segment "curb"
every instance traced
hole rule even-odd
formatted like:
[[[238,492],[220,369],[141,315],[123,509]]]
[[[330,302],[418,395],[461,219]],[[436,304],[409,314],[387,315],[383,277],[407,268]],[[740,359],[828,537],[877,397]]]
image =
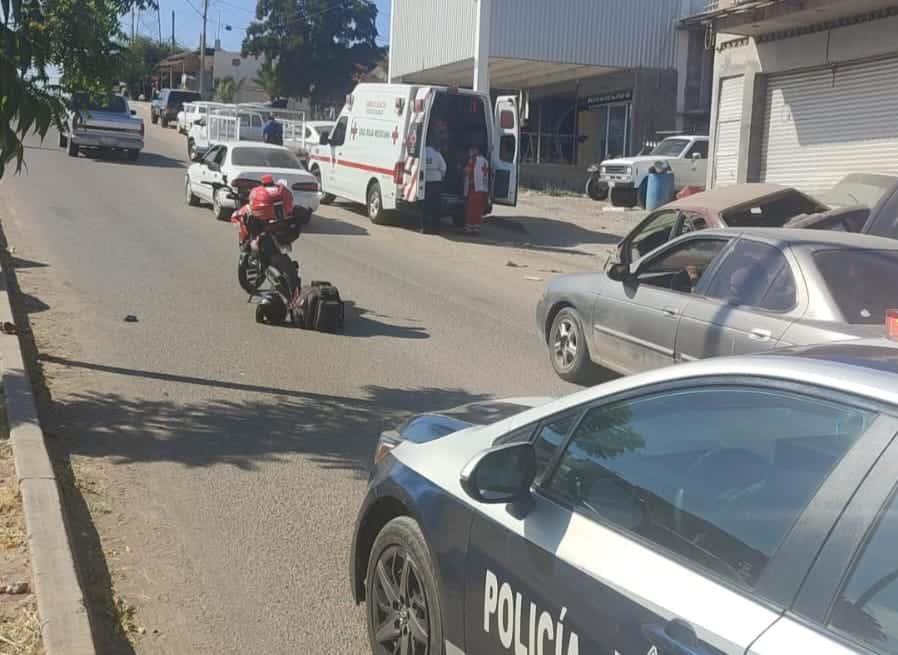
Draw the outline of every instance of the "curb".
[[[79,582],[65,524],[64,511],[58,483],[47,451],[18,337],[0,333],[0,365],[5,393],[10,436],[23,506],[32,569],[33,583],[41,626],[43,645],[47,655],[96,655],[95,648],[84,598]],[[8,291],[6,271],[0,269],[0,322],[14,322]]]

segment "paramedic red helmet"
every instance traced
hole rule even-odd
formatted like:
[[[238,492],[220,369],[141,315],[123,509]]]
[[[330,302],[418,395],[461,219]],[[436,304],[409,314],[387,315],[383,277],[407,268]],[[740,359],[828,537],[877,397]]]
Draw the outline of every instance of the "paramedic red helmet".
[[[270,174],[262,175],[261,182],[263,186],[274,186],[274,177]]]

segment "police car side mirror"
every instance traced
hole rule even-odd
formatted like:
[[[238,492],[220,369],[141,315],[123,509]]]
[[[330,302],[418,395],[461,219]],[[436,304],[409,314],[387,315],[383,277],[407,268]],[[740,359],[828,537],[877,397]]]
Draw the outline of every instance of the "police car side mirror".
[[[536,475],[537,464],[534,446],[528,442],[502,445],[482,452],[473,458],[463,469],[460,476],[460,484],[467,494],[475,501],[492,504],[504,504],[516,502],[529,496],[531,486]]]

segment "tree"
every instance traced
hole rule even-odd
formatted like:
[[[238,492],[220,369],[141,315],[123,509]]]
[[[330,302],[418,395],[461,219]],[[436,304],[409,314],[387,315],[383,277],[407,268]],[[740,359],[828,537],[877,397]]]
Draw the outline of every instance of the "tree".
[[[0,178],[11,160],[16,160],[15,172],[21,171],[25,153],[23,140],[27,134],[36,133],[43,139],[52,125],[63,127],[65,120],[66,100],[57,92],[81,90],[96,94],[109,91],[120,68],[122,52],[119,18],[132,7],[156,6],[151,0],[0,0],[0,126]],[[48,73],[50,66],[61,71],[59,88],[50,87]]]
[[[260,69],[257,76],[253,80],[259,87],[263,89],[268,96],[269,100],[273,100],[281,96],[280,89],[280,81],[277,66],[267,59]]]
[[[341,100],[352,87],[357,76],[372,69],[383,58],[385,50],[376,45],[377,29],[375,25],[378,9],[371,0],[257,0],[256,19],[247,30],[242,49],[244,54],[264,55],[267,61],[277,61],[276,73],[279,81],[279,92],[287,97],[311,98],[315,105]]]
[[[145,36],[137,36],[131,44],[123,52],[119,79],[127,83],[129,89],[134,93],[134,89],[141,89],[137,93],[144,92],[144,88],[152,77],[155,68],[159,62],[173,53],[172,44],[165,42],[160,42]]]
[[[217,101],[225,103],[233,103],[237,95],[243,84],[244,80],[237,82],[230,75],[219,80],[216,87],[215,96]]]

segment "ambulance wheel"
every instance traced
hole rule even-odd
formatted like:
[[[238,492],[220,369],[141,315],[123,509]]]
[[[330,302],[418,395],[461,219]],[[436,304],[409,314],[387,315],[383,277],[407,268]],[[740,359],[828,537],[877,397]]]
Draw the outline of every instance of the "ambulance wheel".
[[[379,655],[389,653],[442,653],[444,648],[440,601],[434,569],[427,545],[418,524],[410,517],[402,516],[388,522],[377,536],[371,549],[368,561],[366,580],[366,601],[368,633],[372,652]]]
[[[378,182],[374,181],[369,185],[367,193],[367,212],[369,217],[372,222],[379,225],[385,223],[386,213],[383,208],[383,204],[381,190]]]
[[[319,192],[319,200],[320,204],[329,205],[335,200],[335,196],[331,194],[323,192]],[[321,173],[319,168],[317,165],[312,167],[311,172],[316,179],[320,190],[322,188],[321,177]]]

